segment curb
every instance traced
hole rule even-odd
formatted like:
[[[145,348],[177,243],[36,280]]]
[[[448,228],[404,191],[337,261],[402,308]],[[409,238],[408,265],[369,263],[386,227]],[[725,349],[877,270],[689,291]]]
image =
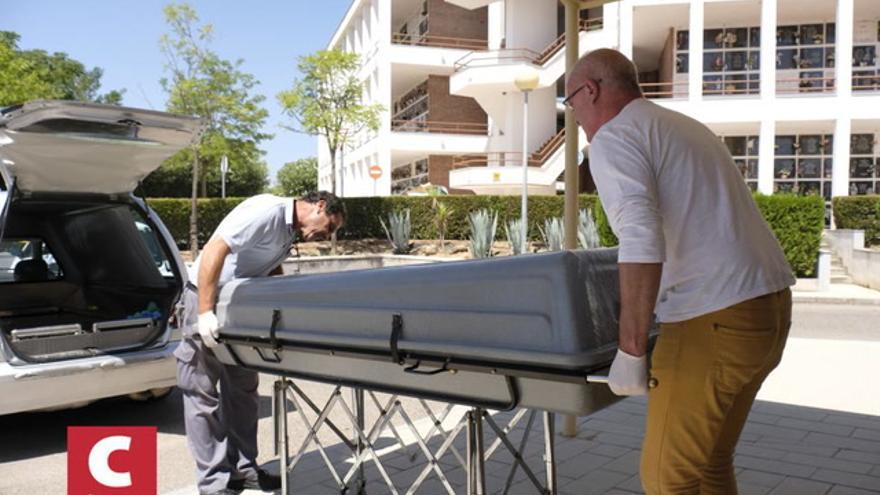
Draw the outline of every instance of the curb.
[[[846,305],[875,306],[880,306],[880,298],[862,298],[840,297],[825,297],[801,293],[793,292],[792,297],[793,303],[806,303],[823,304]]]

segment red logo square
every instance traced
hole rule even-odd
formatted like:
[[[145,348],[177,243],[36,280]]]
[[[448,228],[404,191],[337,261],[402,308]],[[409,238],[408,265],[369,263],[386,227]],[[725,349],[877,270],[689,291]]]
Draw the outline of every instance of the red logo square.
[[[67,466],[68,495],[155,495],[157,491],[157,427],[119,427],[68,427],[67,436],[68,455]]]

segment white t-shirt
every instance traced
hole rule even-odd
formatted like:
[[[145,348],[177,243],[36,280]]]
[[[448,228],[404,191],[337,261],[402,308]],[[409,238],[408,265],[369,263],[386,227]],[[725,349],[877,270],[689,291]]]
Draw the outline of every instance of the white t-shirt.
[[[293,200],[268,194],[253,196],[237,205],[219,224],[211,238],[220,236],[230,248],[230,254],[226,257],[218,283],[218,288],[233,279],[265,276],[282,263],[289,254],[295,235],[293,223]],[[189,269],[189,280],[197,285],[201,254]]]
[[[781,290],[794,284],[795,279],[778,241],[761,215],[749,190],[723,142],[700,122],[642,98],[632,101],[616,116],[599,129],[589,146],[590,168],[611,226],[619,240],[619,263],[664,263],[656,310],[658,320],[667,323],[682,321],[722,309],[749,299]]]

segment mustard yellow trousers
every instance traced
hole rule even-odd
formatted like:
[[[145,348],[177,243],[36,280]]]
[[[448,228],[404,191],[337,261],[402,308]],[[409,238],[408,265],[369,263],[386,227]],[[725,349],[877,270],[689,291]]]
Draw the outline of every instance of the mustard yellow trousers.
[[[643,487],[648,495],[737,495],[733,463],[735,448],[757,393],[766,377],[780,362],[791,323],[791,291],[786,289],[686,321],[661,325],[660,335],[652,356],[646,427],[640,470]]]

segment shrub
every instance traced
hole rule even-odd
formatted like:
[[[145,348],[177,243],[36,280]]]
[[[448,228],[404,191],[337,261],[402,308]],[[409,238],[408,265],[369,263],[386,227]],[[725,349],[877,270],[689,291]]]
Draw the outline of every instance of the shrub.
[[[492,249],[495,238],[498,219],[498,214],[485,209],[481,209],[468,214],[471,233],[470,238],[470,253],[473,258],[486,258],[492,256]]]
[[[148,204],[159,216],[170,232],[178,247],[186,249],[189,244],[189,233],[190,199],[186,198],[152,198],[147,200]],[[205,243],[225,216],[236,206],[247,198],[206,198],[197,200],[199,238],[200,246]]]
[[[755,194],[755,199],[762,214],[778,239],[788,261],[797,276],[814,276],[822,232],[824,228],[825,209],[824,200],[820,196],[768,195]]]
[[[578,241],[581,249],[591,249],[599,247],[600,243],[595,221],[591,211],[588,209],[582,209],[579,211],[578,232]]]
[[[555,217],[553,218],[548,218],[544,220],[544,227],[540,229],[545,247],[550,251],[559,251],[564,249],[564,244],[565,238],[564,227],[562,218]]]
[[[527,246],[523,244],[522,234],[523,224],[521,219],[516,219],[514,220],[509,220],[505,226],[506,236],[513,255],[519,255],[527,251]]]
[[[392,246],[394,254],[408,254],[411,250],[411,223],[410,210],[407,209],[401,212],[388,213],[388,217],[390,228],[380,218],[380,222],[384,229],[388,239]]]
[[[864,196],[855,196],[837,197],[832,200],[835,227],[843,229],[865,230],[865,244],[870,245],[880,245],[880,195],[868,195]]]
[[[813,275],[822,230],[824,226],[824,205],[821,198],[786,195],[763,196],[755,195],[757,204],[779,240],[794,271],[800,276]],[[432,197],[393,197],[349,198],[344,200],[349,217],[340,234],[340,239],[385,238],[385,233],[380,220],[395,211],[409,209],[411,214],[411,239],[433,239],[437,234]],[[465,240],[470,238],[469,213],[483,208],[493,210],[501,224],[507,226],[509,221],[520,218],[520,198],[516,196],[446,196],[441,201],[454,211],[447,220],[447,239]],[[877,196],[834,198],[835,220],[840,228],[857,228],[866,230],[866,242],[870,238],[877,244],[880,233]],[[147,201],[161,217],[179,246],[185,247],[188,243],[189,198],[155,198]],[[244,198],[213,198],[198,200],[200,239],[204,243],[225,215]],[[535,196],[529,198],[529,240],[541,240],[539,226],[548,218],[561,217],[563,213],[563,198],[559,196]],[[618,244],[599,201],[595,195],[580,195],[578,207],[592,210],[601,246],[613,246]]]

